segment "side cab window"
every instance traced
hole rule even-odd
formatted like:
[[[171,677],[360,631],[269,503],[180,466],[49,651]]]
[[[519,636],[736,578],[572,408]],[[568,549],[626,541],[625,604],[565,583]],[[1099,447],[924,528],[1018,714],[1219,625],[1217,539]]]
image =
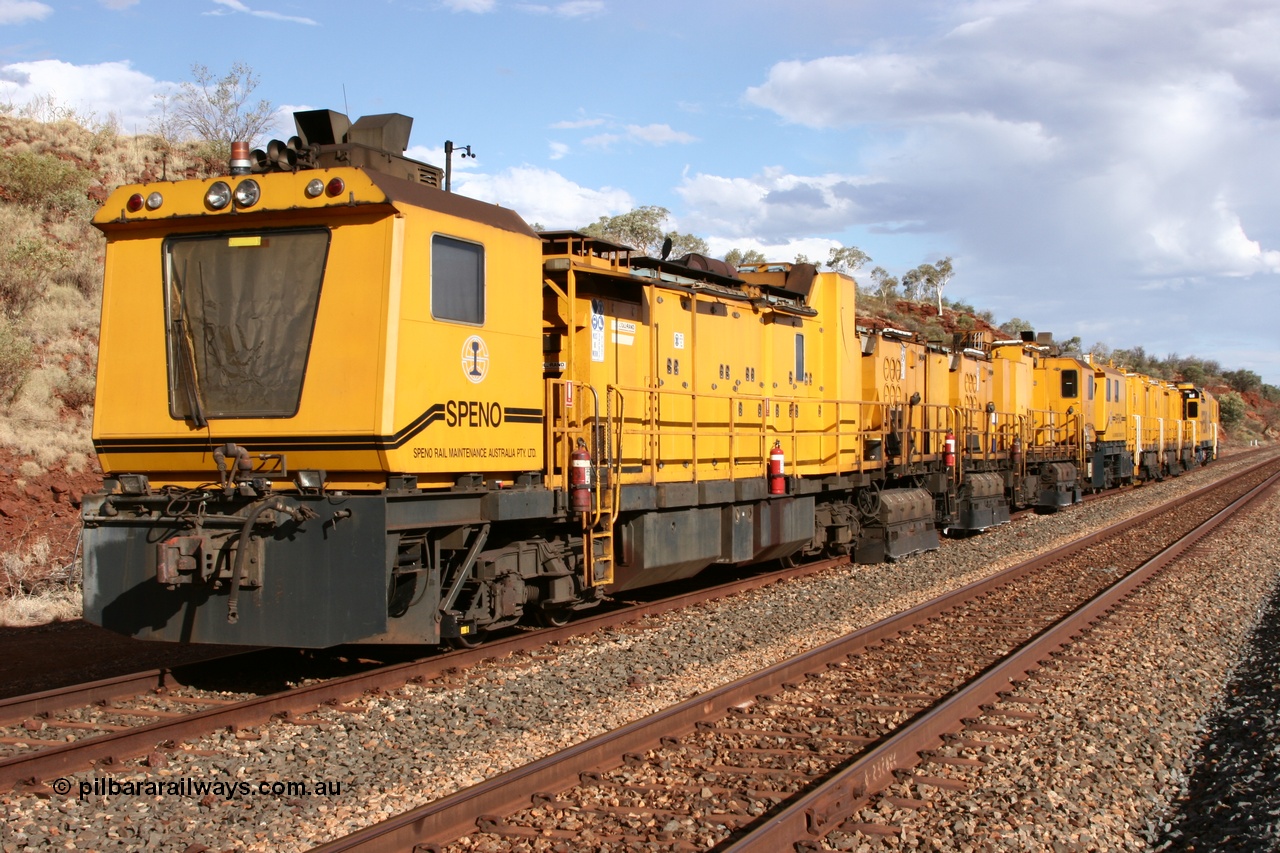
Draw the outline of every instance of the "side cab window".
[[[435,234],[432,238],[431,273],[431,310],[433,318],[474,325],[483,325],[485,320],[485,268],[484,249],[482,245]]]

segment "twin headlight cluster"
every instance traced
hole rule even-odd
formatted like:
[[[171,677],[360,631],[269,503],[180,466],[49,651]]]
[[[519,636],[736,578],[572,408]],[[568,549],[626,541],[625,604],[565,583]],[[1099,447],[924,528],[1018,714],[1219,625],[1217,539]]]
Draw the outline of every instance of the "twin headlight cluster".
[[[235,186],[234,190],[224,181],[215,181],[206,192],[205,199],[206,205],[213,210],[223,210],[234,199],[237,208],[249,208],[257,204],[261,197],[261,190],[259,184],[254,179],[244,179]]]
[[[248,210],[258,204],[262,196],[262,190],[257,180],[246,178],[237,182],[234,187],[226,181],[219,180],[210,185],[204,196],[205,206],[212,211],[226,210],[233,202],[236,210]],[[346,190],[345,181],[339,177],[333,177],[326,181],[320,178],[313,178],[306,183],[303,192],[307,199],[315,199],[323,195],[334,199]],[[165,202],[162,193],[155,191],[145,196],[141,193],[133,193],[125,203],[129,213],[137,213],[145,207],[149,212],[159,210]]]

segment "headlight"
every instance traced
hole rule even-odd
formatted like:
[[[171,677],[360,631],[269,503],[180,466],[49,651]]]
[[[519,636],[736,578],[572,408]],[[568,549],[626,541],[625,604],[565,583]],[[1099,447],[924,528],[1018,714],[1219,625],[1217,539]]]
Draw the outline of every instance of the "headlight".
[[[257,203],[260,197],[260,188],[256,181],[251,179],[247,179],[240,182],[236,187],[234,192],[234,196],[236,203],[239,207],[250,207]]]
[[[226,207],[229,203],[231,199],[231,190],[227,183],[223,181],[217,181],[209,187],[205,197],[207,205],[214,210],[220,210]]]
[[[146,206],[148,210],[157,210],[163,203],[163,196],[158,192],[151,192],[146,199]]]
[[[307,184],[305,188],[305,194],[307,198],[317,198],[324,192],[325,184],[320,178],[312,178]]]
[[[319,493],[323,492],[327,472],[321,469],[305,469],[293,471],[293,479],[300,492],[312,492]]]
[[[149,482],[146,475],[138,474],[122,474],[117,477],[120,485],[121,492],[126,495],[145,495],[150,494]]]

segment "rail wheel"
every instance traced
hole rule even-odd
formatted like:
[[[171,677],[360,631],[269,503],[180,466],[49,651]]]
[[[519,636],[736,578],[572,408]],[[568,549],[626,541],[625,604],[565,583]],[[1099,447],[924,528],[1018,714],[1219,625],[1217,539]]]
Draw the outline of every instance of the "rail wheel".
[[[476,648],[484,643],[487,637],[487,632],[483,630],[476,630],[474,633],[450,638],[447,641],[450,646],[456,649],[463,650],[472,649]]]
[[[535,613],[535,620],[539,626],[546,628],[557,628],[565,626],[570,621],[571,615],[570,610],[558,609],[538,609]]]

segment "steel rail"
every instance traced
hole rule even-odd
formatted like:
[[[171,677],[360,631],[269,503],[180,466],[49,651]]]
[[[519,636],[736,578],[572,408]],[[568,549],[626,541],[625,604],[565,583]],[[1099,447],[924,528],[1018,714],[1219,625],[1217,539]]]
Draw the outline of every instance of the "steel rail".
[[[840,558],[758,575],[726,584],[627,607],[573,621],[565,626],[518,633],[469,649],[452,651],[200,711],[123,730],[50,746],[35,752],[0,758],[0,791],[22,786],[40,790],[42,781],[99,765],[114,766],[129,758],[144,755],[166,742],[176,743],[230,726],[254,725],[272,717],[302,714],[327,703],[350,701],[366,693],[397,688],[408,682],[438,679],[490,659],[500,659],[574,637],[621,626],[654,616],[761,588],[781,581],[806,577],[846,562]],[[0,705],[9,719],[16,713],[19,719],[66,708],[61,697],[83,695],[88,703],[125,696],[128,685],[140,685],[147,690],[162,669],[13,698]],[[34,737],[27,743],[40,743]]]
[[[0,699],[0,726],[10,726],[39,715],[80,705],[87,705],[154,690],[168,688],[174,684],[187,685],[180,675],[182,671],[205,665],[225,664],[238,657],[256,653],[258,648],[161,668],[151,669],[43,691]]]
[[[504,814],[529,806],[537,793],[563,790],[578,783],[583,773],[617,765],[623,755],[653,748],[664,738],[677,738],[693,731],[699,722],[727,713],[728,708],[748,702],[837,661],[841,661],[953,607],[1101,541],[1119,535],[1170,510],[1225,486],[1227,481],[1217,481],[1173,500],[912,608],[795,657],[524,766],[314,848],[317,853],[379,853],[408,850],[429,851],[463,835],[477,831],[477,822],[493,814]],[[1237,476],[1256,471],[1275,461],[1268,459]]]
[[[725,849],[726,853],[774,853],[798,842],[815,841],[837,828],[875,794],[892,784],[895,771],[912,768],[920,762],[920,753],[943,745],[944,736],[963,730],[965,718],[977,716],[1017,681],[1036,669],[1055,652],[1069,645],[1077,636],[1210,533],[1280,482],[1279,472],[1226,507],[1049,628],[943,702],[903,726],[870,751],[814,789],[792,801],[780,812]]]

